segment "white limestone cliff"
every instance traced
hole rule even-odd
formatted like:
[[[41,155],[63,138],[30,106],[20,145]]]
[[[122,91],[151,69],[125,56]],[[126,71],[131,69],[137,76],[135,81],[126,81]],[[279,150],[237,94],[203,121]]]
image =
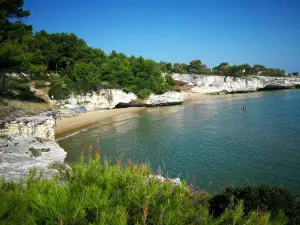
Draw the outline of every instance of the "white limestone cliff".
[[[83,106],[84,107],[86,111],[90,111],[102,109],[110,109],[115,107],[119,102],[128,103],[137,99],[137,96],[133,93],[126,93],[121,90],[115,89],[103,89],[102,91],[89,93],[85,95],[76,95],[78,96],[72,95],[69,99],[60,101],[58,103],[62,109],[75,109],[79,107],[79,106]]]
[[[58,170],[49,168],[49,166],[54,163],[63,163],[67,153],[55,142],[55,132],[54,134],[55,118],[53,112],[49,112],[38,115],[27,117],[23,117],[10,121],[0,121],[0,177],[5,175],[6,179],[16,180],[29,174],[30,169],[35,168],[39,171],[43,170],[46,176],[49,177]]]
[[[98,92],[93,92],[83,96],[82,95],[72,96],[66,100],[58,101],[57,103],[62,110],[61,112],[68,110],[79,111],[81,110],[86,111],[90,111],[106,109],[110,109],[114,108],[121,103],[122,104],[127,105],[127,107],[135,105],[134,100],[137,100],[137,96],[133,93],[126,93],[121,90],[115,89],[105,89]],[[181,104],[183,101],[183,94],[176,92],[167,92],[160,95],[151,94],[149,98],[142,101],[139,101],[141,106],[171,105],[176,104]]]
[[[186,84],[191,88],[191,92],[200,93],[216,93],[225,92],[229,93],[244,92],[251,92],[266,89],[284,89],[291,88],[300,87],[300,78],[284,77],[269,77],[261,76],[239,77],[220,76],[212,75],[204,75],[182,74],[178,74],[174,73],[172,76],[174,80],[179,81]]]
[[[57,170],[49,167],[54,163],[63,163],[67,153],[54,141],[49,141],[30,136],[15,136],[8,139],[0,139],[0,177],[4,175],[6,179],[13,180],[17,180],[21,177],[27,176],[30,170],[34,168],[38,171],[42,171],[46,177],[51,177],[51,175],[57,172]]]
[[[151,94],[147,100],[146,99],[146,104],[149,105],[169,105],[178,103],[182,103],[183,101],[183,94],[178,92],[170,91],[171,92],[166,92],[160,95]]]
[[[0,135],[3,136],[31,136],[40,138],[48,140],[55,140],[54,125],[55,127],[55,117],[53,112],[47,112],[39,115],[27,117],[21,117],[11,121],[0,121]]]

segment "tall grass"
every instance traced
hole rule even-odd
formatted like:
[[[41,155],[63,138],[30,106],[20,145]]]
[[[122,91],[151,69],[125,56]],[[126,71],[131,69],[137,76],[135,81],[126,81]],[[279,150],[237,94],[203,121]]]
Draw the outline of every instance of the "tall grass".
[[[254,211],[245,216],[243,212],[243,201],[228,209],[219,218],[213,218],[210,214],[208,204],[208,194],[198,193],[193,192],[189,186],[184,183],[176,186],[168,182],[162,182],[156,179],[148,179],[151,172],[148,166],[132,164],[129,160],[123,167],[120,158],[114,166],[106,160],[101,164],[100,159],[100,153],[98,150],[94,157],[89,156],[86,160],[82,155],[80,162],[72,166],[72,169],[63,170],[59,175],[55,175],[51,180],[45,178],[33,170],[27,178],[17,183],[7,181],[3,178],[0,182],[0,225],[28,224],[32,225],[57,224],[61,225],[72,224],[77,225],[90,224],[106,224],[110,225],[135,224],[218,224],[286,224],[286,217],[280,212],[277,217],[271,218],[269,213],[258,212]]]
[[[40,102],[32,102],[15,100],[5,99],[0,97],[0,120],[8,120],[24,116],[31,116],[47,111],[51,110],[51,108],[48,104]]]

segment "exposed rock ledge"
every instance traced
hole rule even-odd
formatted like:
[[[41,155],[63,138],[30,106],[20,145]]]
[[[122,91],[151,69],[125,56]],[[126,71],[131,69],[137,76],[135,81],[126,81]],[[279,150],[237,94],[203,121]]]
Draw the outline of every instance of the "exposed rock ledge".
[[[183,94],[176,92],[167,92],[161,95],[157,95],[151,94],[149,98],[145,100],[137,100],[137,96],[133,93],[126,93],[121,90],[115,89],[104,89],[98,92],[93,92],[83,96],[82,95],[74,96],[70,97],[69,99],[57,102],[58,106],[64,111],[69,110],[73,110],[73,112],[101,110],[106,109],[126,107],[160,106],[181,104],[183,101]]]
[[[43,170],[44,174],[49,177],[58,170],[49,168],[52,163],[63,163],[67,153],[54,141],[49,141],[40,139],[35,137],[21,136],[16,136],[8,139],[0,139],[0,177],[3,176],[10,180],[17,180],[21,177],[25,177],[29,173],[30,169],[36,168],[39,171]]]
[[[6,121],[0,120],[0,136],[29,136],[36,137],[48,140],[55,140],[54,125],[55,127],[55,117],[54,112],[47,112],[39,115],[27,117],[21,117],[11,121]]]
[[[31,168],[36,168],[38,171],[43,170],[45,175],[48,177],[57,170],[49,168],[49,165],[53,163],[63,163],[67,153],[54,141],[54,132],[55,120],[53,112],[48,112],[40,115],[28,117],[24,117],[11,121],[1,121],[0,134],[0,177],[4,176],[8,179],[16,180],[27,175]]]
[[[125,103],[121,102],[114,107],[118,108],[135,107],[146,107],[159,106],[163,106],[178,105],[183,103],[183,94],[178,92],[167,92],[160,95],[151,94],[148,99],[140,101],[132,101],[128,103]]]
[[[260,90],[275,89],[279,89],[300,88],[300,78],[278,77],[253,76],[244,78],[236,77],[222,76],[210,75],[204,75],[182,74],[178,74],[174,73],[172,76],[174,80],[179,81],[185,84],[190,87],[191,92],[200,93],[219,93],[223,92],[230,93],[247,92],[251,92]]]

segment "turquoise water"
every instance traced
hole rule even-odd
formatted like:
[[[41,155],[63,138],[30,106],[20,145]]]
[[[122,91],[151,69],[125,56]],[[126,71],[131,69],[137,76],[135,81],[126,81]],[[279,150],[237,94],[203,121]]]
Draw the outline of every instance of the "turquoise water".
[[[172,177],[179,177],[202,188],[212,191],[219,191],[224,184],[236,185],[251,184],[263,184],[280,185],[290,188],[300,193],[300,90],[290,90],[285,91],[267,92],[229,95],[222,97],[213,97],[203,102],[196,102],[196,108],[191,104],[180,106],[147,109],[143,112],[130,114],[112,118],[101,125],[92,128],[65,139],[59,140],[59,144],[68,152],[66,161],[70,163],[75,162],[79,159],[81,151],[88,149],[90,144],[96,145],[96,139],[100,138],[101,155],[114,160],[120,154],[124,160],[130,158],[137,162],[148,162],[154,171],[161,171],[164,175]],[[247,113],[241,110],[243,104],[247,105]]]

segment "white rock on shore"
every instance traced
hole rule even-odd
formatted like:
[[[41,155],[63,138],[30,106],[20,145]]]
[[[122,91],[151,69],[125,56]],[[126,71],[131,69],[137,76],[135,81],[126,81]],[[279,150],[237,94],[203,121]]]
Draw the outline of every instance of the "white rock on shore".
[[[48,168],[51,163],[63,163],[67,153],[55,142],[55,132],[54,134],[55,119],[53,111],[34,116],[18,118],[12,121],[1,121],[0,132],[1,137],[0,140],[0,177],[4,175],[7,179],[16,180],[27,175],[32,168],[35,168],[39,171],[43,170],[47,178],[57,170]]]
[[[114,108],[117,104],[121,102],[124,103],[128,103],[132,101],[137,99],[136,95],[132,93],[126,93],[121,90],[115,89],[103,89],[102,91],[89,93],[86,95],[76,95],[78,96],[72,95],[69,99],[60,101],[59,100],[58,104],[61,108],[70,109],[75,109],[79,107],[79,106],[83,106],[86,110],[87,111],[92,111],[102,109],[109,109]]]
[[[84,96],[79,95],[77,96],[72,96],[66,100],[58,101],[57,103],[60,107],[62,109],[61,114],[68,110],[73,110],[73,112],[80,112],[100,110],[107,109],[115,108],[119,103],[124,103],[128,104],[133,101],[137,99],[137,96],[133,93],[126,93],[121,90],[115,89],[109,90],[111,89],[105,89],[98,92],[93,92],[88,94]],[[160,95],[151,94],[149,98],[145,100],[143,104],[149,105],[150,106],[174,104],[179,104],[183,102],[183,94],[176,92],[167,92]]]
[[[0,177],[4,175],[6,179],[13,180],[17,180],[21,177],[25,177],[31,169],[35,168],[39,171],[43,170],[45,176],[49,177],[58,170],[54,169],[50,169],[49,166],[53,163],[63,163],[67,153],[54,141],[50,141],[44,140],[34,137],[17,136],[7,140],[0,139]]]
[[[160,181],[161,182],[169,182],[173,185],[178,186],[176,185],[181,185],[182,183],[180,179],[181,178],[166,178],[160,175],[151,175],[150,174],[149,179],[156,179]]]
[[[160,95],[157,95],[151,94],[149,98],[146,100],[146,104],[151,105],[165,105],[175,103],[182,103],[183,101],[183,94],[178,92],[167,92]]]
[[[55,117],[53,112],[47,112],[39,115],[27,117],[21,117],[16,119],[12,121],[0,121],[1,128],[0,129],[0,135],[3,136],[31,136],[45,139],[50,140],[55,140],[55,134],[54,130],[55,122]]]
[[[236,77],[209,75],[178,74],[174,73],[172,76],[174,80],[179,81],[185,83],[191,87],[191,92],[200,93],[215,93],[226,92],[230,93],[241,92],[251,92],[260,90],[265,89],[286,89],[291,88],[300,87],[300,78],[280,77],[253,76],[244,78],[240,77]]]

